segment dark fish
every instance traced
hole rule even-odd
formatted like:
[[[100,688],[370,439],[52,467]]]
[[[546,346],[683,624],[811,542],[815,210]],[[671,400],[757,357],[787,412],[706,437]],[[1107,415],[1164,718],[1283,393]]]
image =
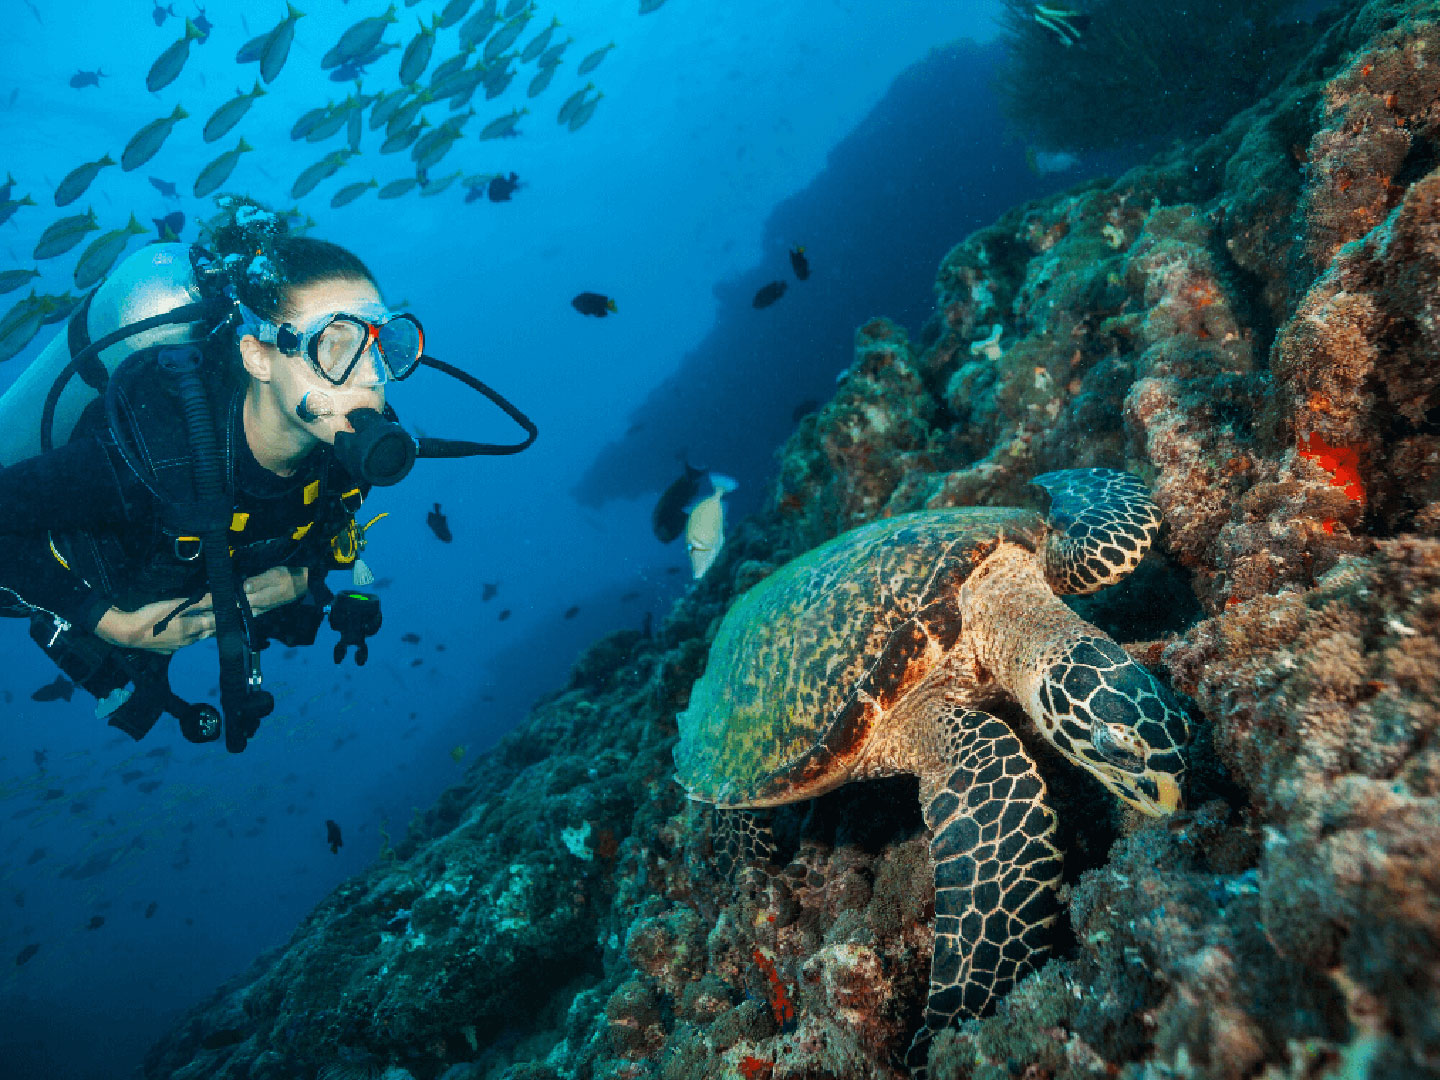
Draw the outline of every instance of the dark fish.
[[[24,908],[25,904],[25,894],[23,890],[20,890],[15,893],[13,897],[16,906]]]
[[[401,635],[402,642],[413,644],[418,644],[421,640],[420,635],[413,632],[407,632]]]
[[[33,758],[36,765],[39,770],[44,771],[48,751],[44,749],[33,751]],[[11,700],[7,696],[7,701]]]
[[[33,865],[43,859],[46,854],[46,849],[38,847],[29,855],[26,865]]]
[[[452,542],[453,536],[446,518],[441,509],[441,504],[436,502],[432,511],[427,514],[426,520],[429,527],[439,540],[446,543]]]
[[[38,702],[48,702],[62,699],[68,702],[72,697],[75,685],[63,675],[58,675],[54,681],[36,690],[30,695],[32,700]]]
[[[410,665],[413,668],[421,666],[424,663],[423,658],[416,658],[411,660]]]
[[[482,602],[487,602],[493,598],[498,592],[498,583],[482,583]]]
[[[509,201],[513,194],[521,184],[517,174],[513,171],[507,176],[497,176],[491,179],[486,190],[489,200],[493,202],[500,202]]]
[[[144,915],[146,919],[152,918],[158,909],[158,902],[152,901],[147,906]]]
[[[326,841],[333,853],[337,853],[343,842],[340,826],[335,821],[326,819]]]
[[[213,29],[213,25],[208,19],[205,8],[196,3],[197,13],[193,20],[196,29],[200,31],[201,36],[198,40],[201,45],[208,39]]]
[[[631,590],[623,594],[619,597],[619,602],[632,602],[640,598],[641,594],[639,591],[635,591]]]
[[[580,611],[580,606],[571,606],[563,613],[563,617],[566,621],[572,619],[578,615]]]
[[[435,651],[440,652],[444,652],[446,649],[446,645],[443,643],[437,643],[435,646]]]
[[[614,300],[602,294],[587,291],[577,294],[571,301],[573,307],[583,315],[604,318],[609,314],[617,311],[617,306]]]
[[[153,176],[148,178],[150,183],[163,196],[167,198],[179,198],[179,193],[177,187],[174,183]]]
[[[177,210],[170,213],[159,219],[152,219],[161,242],[172,242],[177,241],[185,226],[186,220],[184,213]]]
[[[148,780],[137,785],[137,790],[147,794],[152,793],[160,787],[160,781],[156,780]]]
[[[371,583],[370,589],[374,590],[378,590],[390,587],[393,583],[393,579],[389,577],[382,577]]]
[[[789,250],[789,257],[792,268],[797,278],[802,281],[808,279],[810,272],[810,266],[803,246],[796,246]]]
[[[687,461],[684,465],[684,472],[671,483],[660,496],[652,511],[652,529],[657,539],[662,543],[669,543],[676,539],[685,528],[689,505],[699,493],[701,480],[706,474],[706,470],[690,467]]]
[[[507,608],[500,611],[498,615],[497,621],[506,621],[512,614],[511,610]]]
[[[21,949],[17,954],[15,962],[17,966],[24,965],[29,961],[39,952],[40,945],[32,943]]]
[[[757,291],[752,300],[752,306],[757,309],[762,309],[772,305],[783,296],[787,288],[787,284],[782,281],[772,281]]]
[[[91,917],[85,929],[92,930],[100,929],[105,923],[105,917],[97,915]]]
[[[81,88],[89,86],[99,87],[100,78],[107,77],[103,71],[99,69],[91,71],[80,70],[70,78],[69,85],[73,88]]]
[[[43,801],[51,802],[56,801],[65,797],[66,793],[63,788],[53,788],[45,791],[41,797]]]
[[[123,784],[129,784],[142,777],[145,774],[139,770],[130,770],[121,774],[120,779]]]
[[[246,1035],[238,1028],[221,1028],[211,1033],[202,1040],[200,1045],[202,1049],[211,1050],[219,1049],[235,1045],[243,1041]]]
[[[170,17],[175,17],[176,14],[173,8],[173,4],[163,7],[157,2],[152,13],[152,17],[156,26],[162,26],[166,19]]]

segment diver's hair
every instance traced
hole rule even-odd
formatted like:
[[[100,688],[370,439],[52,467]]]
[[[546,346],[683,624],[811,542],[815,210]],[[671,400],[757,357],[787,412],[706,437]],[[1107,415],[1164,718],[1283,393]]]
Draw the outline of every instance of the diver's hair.
[[[207,244],[241,302],[254,313],[272,322],[282,322],[291,309],[291,291],[317,282],[337,280],[362,281],[379,288],[373,274],[353,252],[330,241],[290,234],[290,214],[273,212],[249,197],[226,195],[216,199],[222,212],[204,228]]]

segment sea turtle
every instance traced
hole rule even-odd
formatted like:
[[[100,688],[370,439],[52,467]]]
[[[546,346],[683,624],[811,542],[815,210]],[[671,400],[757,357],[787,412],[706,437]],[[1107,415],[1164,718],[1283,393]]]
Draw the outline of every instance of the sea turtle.
[[[1151,816],[1171,813],[1180,805],[1187,720],[1163,686],[1111,639],[1070,610],[1055,594],[1092,593],[1132,572],[1156,537],[1160,517],[1140,480],[1108,468],[1047,472],[1032,481],[1051,495],[1049,514],[1007,508],[953,508],[905,514],[858,527],[786,564],[741,596],[726,613],[679,725],[677,777],[691,798],[723,808],[764,808],[811,798],[849,781],[905,773],[916,775],[935,868],[935,939],[925,1020],[906,1057],[912,1069],[923,1074],[932,1034],[958,1017],[981,1016],[1044,956],[1062,864],[1042,778],[1010,726],[984,709],[1003,699],[1017,700],[1046,739],[1124,802]]]

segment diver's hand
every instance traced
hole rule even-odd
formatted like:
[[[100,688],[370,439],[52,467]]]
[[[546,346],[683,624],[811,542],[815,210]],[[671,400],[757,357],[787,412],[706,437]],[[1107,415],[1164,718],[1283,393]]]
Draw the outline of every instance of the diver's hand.
[[[96,635],[108,643],[124,648],[169,653],[214,635],[215,629],[214,615],[207,595],[204,600],[173,618],[160,634],[153,633],[155,626],[185,601],[179,598],[153,602],[133,611],[111,608],[101,618],[95,629]]]
[[[215,635],[215,624],[212,599],[208,592],[197,602],[173,618],[160,634],[153,633],[155,626],[184,602],[181,598],[158,601],[131,612],[110,608],[96,626],[95,633],[103,640],[119,647],[169,653]],[[244,590],[253,614],[259,615],[299,599],[308,590],[308,570],[277,567],[244,581]]]
[[[246,580],[244,590],[253,614],[258,615],[293,602],[304,596],[308,589],[308,568],[297,569],[281,566]],[[202,604],[208,606],[209,600],[208,594]]]

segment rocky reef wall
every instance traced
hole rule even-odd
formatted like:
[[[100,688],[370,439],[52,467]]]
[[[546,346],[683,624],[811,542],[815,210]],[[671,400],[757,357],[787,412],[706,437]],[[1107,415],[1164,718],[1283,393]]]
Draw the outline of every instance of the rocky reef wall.
[[[931,1051],[934,1078],[1422,1077],[1440,1074],[1440,505],[1440,17],[1433,4],[1374,0],[1329,23],[1309,56],[1276,91],[1214,136],[1110,181],[1018,208],[961,242],[939,268],[934,316],[918,343],[882,319],[858,329],[855,361],[831,400],[789,439],[767,509],[736,529],[716,567],[651,637],[625,632],[595,644],[557,692],[374,866],[319,906],[286,947],[219,992],[152,1051],[148,1076],[245,1080],[388,1075],[473,1080],[894,1077],[926,997],[934,908],[929,853],[912,778],[857,784],[775,815],[783,868],[719,873],[708,814],[686,803],[672,777],[675,719],[705,663],[707,642],[733,597],[788,559],[858,523],[922,507],[1038,504],[1028,478],[1047,469],[1092,465],[1131,469],[1151,483],[1166,523],[1158,547],[1128,584],[1085,601],[1083,610],[1192,701],[1197,726],[1188,809],[1163,822],[1132,821],[1092,782],[1037,751],[1062,823],[1066,910],[1054,958],[986,1018],[940,1034]]]

